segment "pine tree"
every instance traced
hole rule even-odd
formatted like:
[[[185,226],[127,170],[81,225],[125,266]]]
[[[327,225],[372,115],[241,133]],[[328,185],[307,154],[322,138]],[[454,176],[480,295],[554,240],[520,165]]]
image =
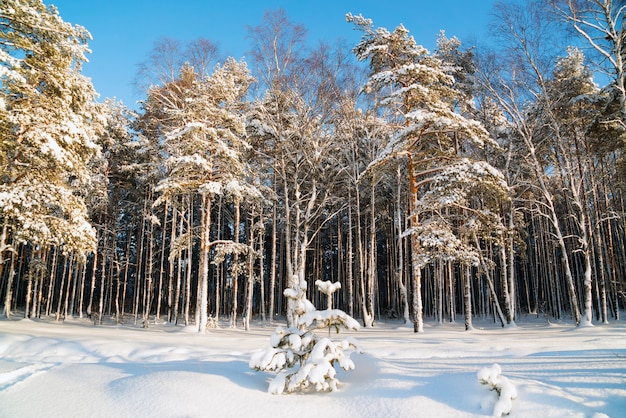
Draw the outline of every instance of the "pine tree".
[[[430,53],[423,47],[417,44],[402,25],[391,32],[384,28],[373,29],[371,20],[349,14],[346,19],[363,32],[361,42],[353,49],[360,60],[369,62],[370,76],[364,88],[367,93],[376,93],[379,106],[398,119],[395,132],[384,150],[367,170],[371,170],[393,158],[405,155],[408,165],[411,229],[410,227],[412,277],[414,285],[413,306],[415,332],[423,332],[423,306],[421,292],[421,268],[431,260],[422,245],[434,237],[460,250],[455,259],[463,263],[475,263],[475,257],[462,257],[464,244],[462,239],[454,239],[449,221],[443,221],[442,211],[433,210],[426,213],[420,206],[420,194],[428,187],[433,187],[432,194],[436,190],[434,183],[437,175],[450,176],[457,180],[452,189],[438,199],[446,205],[455,206],[459,190],[463,190],[463,182],[450,171],[461,168],[477,176],[488,173],[496,174],[496,170],[484,163],[480,166],[463,162],[459,156],[487,143],[495,145],[481,124],[462,115],[459,111],[458,97],[462,97],[449,70],[458,67]],[[419,219],[428,217],[423,225]],[[434,246],[438,253],[442,247]]]
[[[89,161],[99,150],[93,139],[103,123],[93,97],[95,93],[90,81],[80,73],[90,35],[84,28],[64,22],[53,6],[47,7],[39,0],[6,0],[3,4],[0,15],[0,131],[2,135],[0,145],[0,220],[6,233],[2,237],[0,258],[4,259],[4,253],[12,249],[11,240],[44,246],[58,246],[68,253],[84,254],[95,249],[96,235],[88,220],[84,197],[79,193],[90,180]]]
[[[242,153],[250,147],[245,140],[245,119],[240,105],[252,81],[245,63],[230,59],[222,66],[217,66],[212,76],[200,77],[191,66],[184,66],[178,79],[164,86],[153,88],[148,103],[154,113],[163,112],[161,121],[164,144],[164,150],[167,154],[166,164],[167,174],[155,190],[162,194],[156,203],[160,204],[166,200],[173,201],[186,193],[191,199],[200,198],[199,252],[199,270],[196,314],[198,330],[204,333],[208,319],[208,284],[211,246],[219,244],[211,240],[212,219],[211,214],[214,196],[222,194],[232,198],[237,212],[242,199],[258,200],[262,198],[258,190],[246,181],[247,169]],[[239,246],[227,244],[219,250],[238,253],[242,251]],[[236,221],[235,230],[239,228]]]

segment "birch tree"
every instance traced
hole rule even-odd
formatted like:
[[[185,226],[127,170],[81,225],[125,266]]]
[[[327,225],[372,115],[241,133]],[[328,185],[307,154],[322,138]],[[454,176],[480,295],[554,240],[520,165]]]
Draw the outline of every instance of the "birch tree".
[[[550,101],[548,72],[552,61],[543,41],[549,36],[553,36],[550,27],[541,17],[541,8],[537,5],[500,4],[498,9],[499,33],[508,42],[510,54],[509,61],[489,77],[485,86],[506,114],[513,132],[513,140],[519,141],[528,173],[524,184],[535,197],[533,211],[535,215],[544,217],[550,226],[559,251],[561,265],[566,284],[569,302],[574,320],[578,325],[581,321],[579,299],[574,274],[572,270],[572,251],[567,241],[568,235],[564,228],[558,203],[558,197],[552,184],[551,174],[555,168],[553,164],[559,161],[546,159],[544,152],[550,149],[550,145],[562,146],[564,140],[561,128],[554,115],[555,107],[551,104],[546,107],[542,106]],[[535,102],[542,109],[533,115],[530,109]],[[570,188],[576,196],[578,191]],[[546,136],[544,128],[550,131]],[[581,231],[589,226],[581,226]]]
[[[593,224],[596,217],[593,204],[588,198],[592,193],[591,176],[594,164],[591,159],[585,157],[585,150],[590,150],[587,128],[602,110],[598,108],[596,98],[600,93],[593,81],[592,74],[584,64],[584,56],[581,51],[570,47],[567,55],[557,61],[552,77],[546,84],[546,100],[538,103],[537,115],[545,121],[545,125],[554,140],[549,142],[549,156],[556,170],[565,198],[572,205],[562,205],[566,207],[571,206],[571,218],[575,224],[571,234],[577,242],[572,245],[574,254],[581,254],[583,267],[582,279],[584,312],[582,321],[586,324],[592,324],[592,282],[598,279],[594,271],[597,264],[594,260],[592,242],[596,229]],[[606,299],[602,303],[606,305]]]
[[[345,57],[338,48],[333,49],[324,44],[314,51],[306,51],[303,46],[304,28],[289,21],[282,10],[265,14],[263,24],[250,30],[251,35],[255,36],[253,55],[255,62],[262,70],[261,80],[268,89],[256,106],[255,117],[250,122],[250,128],[271,162],[280,219],[284,228],[285,263],[285,287],[294,288],[306,280],[307,254],[315,238],[337,212],[335,205],[337,186],[334,181],[339,166],[336,152],[338,145],[332,139],[331,117],[341,95],[338,81],[351,67],[345,66]],[[295,319],[293,300],[287,299],[287,323],[292,324]]]

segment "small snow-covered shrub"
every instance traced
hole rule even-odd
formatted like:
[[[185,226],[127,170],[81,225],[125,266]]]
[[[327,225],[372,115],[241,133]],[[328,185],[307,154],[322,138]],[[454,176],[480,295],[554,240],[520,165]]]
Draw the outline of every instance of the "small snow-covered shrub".
[[[484,385],[490,386],[491,390],[495,390],[498,394],[499,397],[493,408],[493,416],[498,417],[510,414],[512,407],[512,401],[517,398],[517,391],[515,386],[511,383],[509,379],[501,375],[501,367],[497,364],[495,364],[490,367],[486,367],[480,370],[477,376],[480,383]]]
[[[306,282],[300,282],[296,289],[286,289],[284,293],[286,297],[291,299],[292,305],[296,307],[296,326],[286,327],[278,326],[270,338],[270,348],[255,353],[251,358],[249,364],[250,368],[260,371],[269,371],[278,373],[269,386],[268,391],[273,394],[289,393],[313,388],[317,391],[333,391],[337,389],[336,364],[346,370],[352,370],[355,366],[350,356],[353,351],[360,351],[356,340],[349,338],[334,340],[329,337],[321,337],[312,332],[316,329],[324,328],[335,329],[338,333],[340,328],[358,330],[359,326],[358,322],[341,310],[333,309],[318,311],[306,298]],[[333,291],[339,288],[338,283],[334,286],[321,284],[317,287],[330,298]]]

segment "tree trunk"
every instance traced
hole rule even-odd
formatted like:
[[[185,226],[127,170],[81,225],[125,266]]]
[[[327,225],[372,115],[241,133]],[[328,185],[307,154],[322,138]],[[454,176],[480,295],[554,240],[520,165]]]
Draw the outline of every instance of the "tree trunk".
[[[135,280],[133,288],[134,300],[132,315],[134,316],[134,324],[137,325],[140,306],[139,305],[142,285],[143,280],[142,279],[145,273],[143,266],[144,260],[145,231],[147,212],[147,190],[144,196],[144,204],[141,216],[141,227],[137,238],[138,252],[135,273]]]
[[[362,235],[362,221],[360,205],[360,193],[357,186],[356,191],[356,208],[357,240],[357,249],[358,253],[357,257],[358,263],[358,274],[359,278],[358,282],[359,288],[358,288],[362,319],[364,326],[367,327],[371,325],[371,318],[367,310],[365,276],[367,272],[367,267],[364,248],[365,244]]]
[[[168,279],[167,302],[167,319],[168,323],[172,323],[174,316],[173,308],[174,298],[174,283],[175,269],[176,257],[173,256],[171,247],[176,240],[176,228],[178,221],[177,216],[178,212],[175,201],[171,206],[172,214],[170,234],[170,253],[168,256]],[[175,290],[179,292],[179,288]]]
[[[193,253],[193,232],[194,228],[193,207],[193,196],[188,194],[187,209],[188,214],[187,231],[187,252],[185,262],[185,297],[183,317],[185,326],[188,326],[190,322],[191,288]]]
[[[411,233],[411,262],[413,286],[413,301],[414,323],[414,332],[424,332],[423,323],[423,310],[421,292],[421,269],[418,258],[420,249],[420,245],[415,233]],[[413,157],[410,153],[408,159],[409,187],[409,193],[411,228],[416,228],[419,223],[418,217],[416,213],[417,201],[418,197],[417,182],[414,166]]]
[[[61,306],[63,298],[62,297],[63,291],[65,287],[66,278],[68,269],[68,264],[71,264],[71,256],[70,260],[64,259],[62,275],[61,276],[61,282],[59,290],[59,294],[57,299],[56,314],[55,319],[57,322],[61,320],[62,316]]]
[[[13,286],[15,274],[16,251],[11,251],[11,255],[9,263],[9,271],[7,280],[6,293],[4,303],[4,316],[6,319],[10,319],[12,313],[11,309],[13,301]]]
[[[511,293],[509,287],[509,267],[507,261],[507,253],[506,248],[502,245],[499,246],[500,259],[501,263],[500,270],[501,274],[500,275],[501,288],[502,295],[504,299],[504,309],[506,317],[506,323],[510,325],[513,321],[513,316],[511,298]],[[478,241],[476,238],[476,242]]]
[[[377,274],[376,257],[377,251],[376,232],[376,228],[375,187],[376,182],[373,177],[371,181],[370,198],[370,228],[368,266],[367,285],[366,308],[369,320],[368,327],[372,327],[374,324],[375,311],[374,313],[374,290],[377,279]]]
[[[252,315],[252,309],[254,285],[254,258],[253,247],[255,239],[254,234],[255,227],[254,224],[254,213],[252,212],[250,216],[248,240],[249,250],[248,248],[247,264],[246,287],[246,301],[244,310],[243,321],[244,328],[246,331],[250,330],[250,323]],[[262,299],[260,303],[263,303]]]
[[[259,275],[260,293],[259,297],[260,301],[260,306],[261,320],[264,325],[267,321],[266,313],[265,294],[265,285],[264,268],[265,256],[264,258],[265,250],[264,246],[265,238],[265,228],[263,222],[263,212],[261,209],[261,216],[259,220],[261,227],[257,234],[258,238],[257,249],[258,247],[259,261]]]
[[[402,311],[402,317],[406,325],[410,320],[409,305],[408,298],[407,287],[404,281],[404,248],[402,235],[403,233],[403,226],[401,210],[401,175],[400,164],[398,164],[397,169],[396,214],[396,224],[397,256],[396,273],[395,275],[400,294],[400,300]]]
[[[471,278],[471,268],[468,266],[464,266],[462,267],[464,278],[464,306],[465,326],[465,330],[468,331],[473,330],[472,315],[472,301]]]
[[[79,289],[78,308],[79,314],[79,318],[83,318],[84,295],[84,291],[86,280],[87,268],[88,262],[88,258],[85,258],[82,266],[81,273],[81,279]],[[119,312],[116,312],[116,317],[119,323]],[[117,305],[117,296],[116,298],[116,307]],[[54,258],[56,258],[56,250],[55,254]],[[119,279],[118,281],[118,289],[119,287]],[[54,266],[54,261],[53,264]]]
[[[269,322],[270,326],[273,323],[275,307],[276,270],[276,265],[279,259],[276,254],[277,246],[277,211],[274,204],[272,211],[272,227],[271,248],[270,269],[269,287],[268,291],[269,295],[269,302],[268,306]]]
[[[165,242],[169,205],[167,199],[163,206],[163,224],[161,230],[161,234],[162,240],[160,252],[161,252],[159,267],[159,278],[157,288],[157,294],[156,299],[157,301],[155,317],[155,322],[160,320],[161,308],[163,297],[164,272],[165,250],[166,249]],[[170,288],[168,285],[168,293]]]
[[[348,283],[348,307],[350,316],[354,316],[354,279],[353,262],[354,264],[353,231],[352,206],[351,201],[348,204],[348,234],[347,241],[348,239],[347,256],[347,276],[346,280]]]
[[[198,304],[197,309],[199,317],[199,322],[196,322],[198,327],[198,332],[202,333],[206,332],[208,321],[208,282],[209,270],[210,248],[211,212],[211,206],[212,202],[209,196],[205,194],[202,197],[201,215],[200,260],[200,269],[198,281]]]
[[[513,204],[511,203],[509,218],[508,233],[507,245],[508,249],[508,268],[509,266],[508,275],[509,305],[508,309],[510,312],[510,324],[515,322],[517,306],[516,302],[515,271],[515,256],[513,230],[515,226],[514,223],[514,212],[515,210]]]
[[[149,321],[151,310],[151,305],[153,297],[153,282],[154,246],[154,226],[150,217],[148,231],[148,247],[146,257],[145,289],[144,292],[144,304],[143,327],[146,328],[149,326]]]
[[[230,328],[236,328],[238,308],[238,296],[239,268],[238,264],[239,262],[239,257],[237,251],[233,256],[231,273],[232,279],[232,290]],[[240,240],[240,204],[239,199],[235,199],[234,206],[235,215],[234,218],[234,236],[233,241],[238,244]]]
[[[59,256],[58,258],[59,248],[57,247],[53,247],[52,250],[54,252],[51,264],[51,267],[47,297],[45,313],[45,316],[49,316],[52,308],[53,292],[55,286],[56,278],[56,274],[58,267],[58,262]],[[82,309],[81,312],[82,315]]]

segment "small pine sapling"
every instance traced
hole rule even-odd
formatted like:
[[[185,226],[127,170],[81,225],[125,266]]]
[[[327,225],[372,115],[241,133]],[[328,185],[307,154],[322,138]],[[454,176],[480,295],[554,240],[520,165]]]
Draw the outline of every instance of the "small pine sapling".
[[[495,364],[490,367],[485,367],[478,372],[477,376],[480,383],[489,387],[498,393],[498,398],[493,407],[493,417],[499,417],[510,414],[513,405],[512,401],[517,398],[517,388],[511,383],[509,379],[501,375],[501,367],[497,364]]]
[[[355,366],[349,355],[355,351],[360,352],[357,341],[349,337],[338,340],[318,337],[313,331],[320,328],[335,328],[338,333],[341,328],[358,331],[359,325],[355,319],[338,309],[331,309],[332,293],[340,288],[340,283],[316,281],[317,288],[328,296],[328,309],[319,312],[306,297],[307,281],[300,281],[297,286],[285,290],[284,295],[291,300],[296,316],[296,326],[286,327],[278,326],[270,338],[271,347],[256,353],[252,356],[249,365],[253,370],[278,372],[277,376],[270,382],[268,393],[277,394],[304,391],[312,387],[317,391],[333,391],[337,389],[338,382],[335,367],[336,363],[345,370],[352,370]]]

